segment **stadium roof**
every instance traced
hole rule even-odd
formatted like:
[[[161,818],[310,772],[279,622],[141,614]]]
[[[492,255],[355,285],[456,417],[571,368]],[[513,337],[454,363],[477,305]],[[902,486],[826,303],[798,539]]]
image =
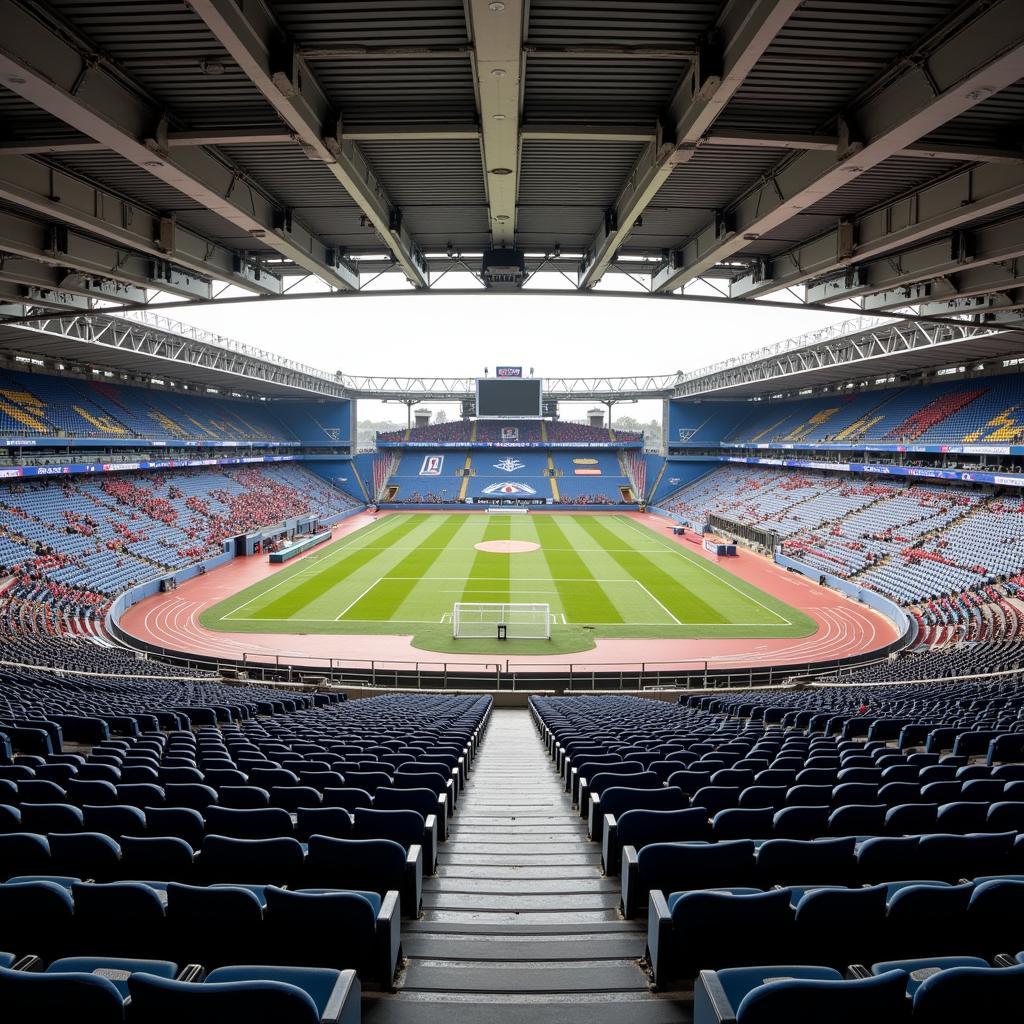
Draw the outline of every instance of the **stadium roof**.
[[[82,308],[99,301],[136,305],[162,300],[209,301],[246,292],[271,298],[302,288],[356,292],[384,271],[419,288],[439,287],[448,271],[470,271],[491,288],[528,288],[555,274],[579,290],[625,286],[660,294],[708,283],[739,302],[791,287],[799,301],[856,303],[869,310],[919,306],[928,314],[1013,308],[1024,302],[1024,149],[1024,24],[1018,0],[729,0],[323,0],[0,0],[0,303],[0,314]]]

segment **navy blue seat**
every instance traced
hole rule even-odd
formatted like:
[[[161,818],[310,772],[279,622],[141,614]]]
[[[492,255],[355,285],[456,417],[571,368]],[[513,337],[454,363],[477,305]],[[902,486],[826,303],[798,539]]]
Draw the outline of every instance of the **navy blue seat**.
[[[214,886],[194,886],[171,882],[167,886],[166,919],[172,948],[186,954],[182,959],[200,963],[207,967],[250,961],[260,953],[263,917],[262,901],[252,889],[241,886],[220,885]]]
[[[252,809],[270,806],[270,793],[265,789],[259,787],[242,784],[231,784],[218,787],[218,806],[223,808],[244,809]]]
[[[165,806],[165,793],[162,787],[153,783],[132,783],[118,785],[115,790],[115,804],[133,806],[143,809],[151,807],[158,808]]]
[[[56,803],[22,803],[20,810],[23,831],[39,833],[60,832],[75,832],[84,830],[84,816],[82,810],[70,804]]]
[[[109,980],[92,973],[36,973],[0,967],[0,998],[5,1024],[39,1024],[43,1021],[82,1020],[94,1024],[121,1024],[124,1020],[124,1001],[116,986]]]
[[[128,981],[130,997],[128,1024],[179,1024],[184,1020],[197,1024],[221,1024],[225,1021],[272,1021],[276,1024],[359,1024],[360,985],[353,972],[341,972],[318,968],[233,966],[213,970],[199,983],[176,981],[141,973],[133,974]]]
[[[158,956],[166,950],[167,940],[164,930],[165,917],[163,905],[157,892],[147,885],[137,882],[114,882],[110,883],[79,883],[72,886],[75,911],[75,926],[74,944],[77,949],[101,956]]]
[[[967,933],[974,949],[990,957],[1019,945],[1020,925],[1024,911],[1024,880],[994,879],[978,883],[971,893],[967,908]]]
[[[935,831],[938,808],[936,804],[926,803],[894,805],[886,811],[883,833],[892,836],[905,836],[920,835]]]
[[[118,878],[121,874],[121,852],[118,843],[106,835],[94,832],[79,832],[71,834],[49,833],[47,837],[50,849],[50,862],[49,869],[51,873],[105,881]]]
[[[996,1021],[1008,1021],[1019,1017],[1024,1000],[1024,964],[1007,968],[998,968],[971,966],[958,966],[939,971],[924,980],[913,994],[913,1018],[916,1024],[954,1024],[983,1017]]]
[[[729,807],[717,812],[711,820],[714,838],[718,841],[749,838],[759,839],[771,837],[774,833],[774,819],[775,811],[770,807]]]
[[[706,889],[724,886],[745,886],[758,884],[754,856],[755,842],[747,839],[712,843],[654,843],[639,851],[624,847],[622,865],[623,869],[622,886],[624,916],[631,917],[646,910],[649,891],[656,889],[670,894],[684,888]]]
[[[122,872],[126,877],[167,881],[192,882],[195,874],[194,849],[187,841],[176,837],[149,837],[122,837],[119,843],[122,853]]]
[[[316,807],[321,805],[322,799],[320,791],[310,786],[296,785],[292,786],[273,786],[270,791],[270,801],[273,806],[282,808],[289,812],[295,812],[301,807]]]
[[[383,899],[377,893],[335,890],[307,890],[290,891],[270,886],[265,891],[266,901],[264,934],[273,963],[353,969],[363,978],[376,980],[387,986],[391,985],[398,962],[400,917],[397,892]]]
[[[175,837],[183,840],[195,848],[200,845],[205,833],[204,821],[201,812],[191,808],[157,807],[147,807],[145,811],[147,828],[147,835],[161,837]]]
[[[855,838],[848,837],[811,840],[774,839],[761,844],[756,851],[756,864],[758,876],[764,885],[844,884],[856,880]]]
[[[422,851],[418,849],[407,851],[396,842],[386,839],[339,839],[315,835],[309,838],[304,878],[304,888],[341,888],[373,891],[382,896],[393,890],[401,893],[402,914],[418,918],[422,891]]]
[[[779,838],[808,839],[823,836],[827,833],[830,808],[826,806],[788,806],[776,812],[773,819],[774,835]]]
[[[329,788],[324,791],[323,796],[322,807],[338,807],[346,809],[351,813],[358,807],[374,807],[374,797],[368,790],[355,787],[345,787],[339,789]],[[436,792],[433,798],[437,799]]]
[[[146,816],[141,809],[126,805],[91,806],[87,804],[83,809],[85,829],[107,835],[115,839],[119,839],[124,836],[145,836],[147,829]]]
[[[865,979],[845,980],[839,971],[814,967],[781,965],[777,966],[702,972],[694,996],[694,1024],[719,1024],[723,1019],[734,1020],[739,1024],[787,1024],[800,1021],[827,1021],[831,1024],[861,1024],[865,1021],[883,1021],[887,1024],[901,1024],[910,1018],[909,1004],[905,994],[904,973],[897,971]]]
[[[844,968],[849,964],[870,958],[871,951],[876,949],[886,922],[887,888],[884,884],[870,887],[852,888],[820,887],[804,892],[797,903],[795,913],[796,931],[794,944],[790,952],[794,959]]]
[[[198,854],[198,874],[207,882],[290,885],[300,884],[303,878],[304,856],[301,844],[291,837],[245,839],[216,835],[207,835]]]
[[[719,811],[729,808],[738,807],[740,792],[739,787],[717,786],[708,785],[701,788],[690,797],[692,806],[704,807],[707,811],[709,818],[713,818]]]
[[[954,886],[912,885],[901,888],[892,895],[888,903],[885,931],[886,948],[894,954],[909,956],[924,956],[941,955],[955,951],[962,939],[962,929],[965,925],[967,908],[974,886],[968,883]]]
[[[283,809],[274,807],[249,809],[241,809],[213,806],[208,808],[205,817],[206,833],[243,839],[264,839],[291,836],[293,832],[293,824],[289,813]]]
[[[198,783],[168,783],[164,785],[166,805],[170,807],[184,807],[194,809],[204,813],[218,801],[217,791],[211,787]]]
[[[660,890],[652,892],[649,916],[647,957],[656,983],[660,986],[675,978],[695,978],[699,970],[753,965],[765,962],[775,950],[788,948],[793,940],[794,916],[789,889],[780,889],[767,892],[737,894],[720,890],[687,891],[668,900]]]
[[[606,821],[602,847],[602,861],[606,875],[618,875],[621,868],[622,848],[627,845],[639,850],[654,842],[707,841],[712,838],[712,830],[704,808],[691,808],[679,810],[652,810],[638,809],[628,810],[610,821]]]
[[[886,817],[888,809],[884,804],[870,804],[866,805],[843,805],[832,811],[828,819],[828,833],[833,836],[873,836],[885,834],[886,828]]]
[[[50,960],[60,955],[72,929],[74,916],[74,904],[69,890],[56,882],[43,881],[0,883],[0,947],[21,954],[32,953]]]
[[[304,843],[310,836],[316,834],[339,838],[350,838],[353,833],[353,817],[343,808],[330,807],[298,808],[295,832],[298,839]]]

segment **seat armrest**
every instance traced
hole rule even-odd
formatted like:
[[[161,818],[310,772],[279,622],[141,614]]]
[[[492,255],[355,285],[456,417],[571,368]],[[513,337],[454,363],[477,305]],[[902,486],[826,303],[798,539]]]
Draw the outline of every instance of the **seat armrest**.
[[[431,814],[425,817],[422,842],[424,857],[424,873],[428,875],[435,875],[437,865],[438,833],[438,820],[436,815]]]
[[[591,840],[600,843],[602,839],[603,813],[600,794],[591,794],[588,801],[587,808],[587,821],[588,835]]]
[[[622,848],[621,863],[621,881],[622,909],[624,917],[629,918],[635,916],[639,908],[639,894],[640,878],[637,849],[631,845],[627,845]]]
[[[694,1024],[735,1024],[735,1009],[732,1005],[716,971],[710,970],[701,970],[694,987],[693,1008]]]
[[[15,961],[12,966],[12,970],[30,973],[40,973],[44,971],[44,961],[39,956],[31,955],[25,955]]]
[[[446,780],[445,794],[446,793],[448,812],[449,817],[454,814],[458,795],[456,790],[454,780],[450,778]]]
[[[199,964],[187,964],[179,972],[175,979],[176,981],[191,982],[201,981],[205,974],[205,969]]]
[[[1015,957],[1009,954],[997,954],[993,959],[993,964],[997,967],[1011,967],[1018,966],[1018,962]]]
[[[603,816],[604,822],[602,841],[602,866],[606,876],[612,876],[618,873],[620,869],[621,852],[619,841],[616,816],[607,813]]]
[[[577,786],[576,801],[579,811],[579,817],[586,819],[590,796],[590,788],[589,781],[585,778],[581,778],[577,776]]]
[[[655,889],[650,891],[648,905],[647,956],[655,986],[664,987],[671,973],[672,933],[672,920],[665,895],[662,890]]]
[[[361,1016],[361,987],[355,970],[339,971],[339,976],[329,997],[321,1018],[321,1024],[360,1024]]]
[[[445,841],[448,837],[448,811],[447,798],[445,794],[438,794],[437,799],[437,808],[435,812],[438,822],[438,835],[439,841]]]
[[[389,890],[385,895],[376,920],[376,933],[378,945],[381,982],[387,991],[393,991],[395,976],[398,969],[401,952],[401,899],[397,890]]]
[[[848,966],[847,975],[847,980],[862,980],[872,977],[870,970],[864,965],[860,964],[853,964]]]
[[[451,775],[455,791],[457,795],[461,793],[464,788],[465,780],[460,771],[459,767],[455,767],[451,769]]]
[[[409,849],[406,858],[404,889],[402,902],[406,909],[407,916],[414,919],[419,917],[422,897],[423,859],[423,848],[418,844],[412,844]]]

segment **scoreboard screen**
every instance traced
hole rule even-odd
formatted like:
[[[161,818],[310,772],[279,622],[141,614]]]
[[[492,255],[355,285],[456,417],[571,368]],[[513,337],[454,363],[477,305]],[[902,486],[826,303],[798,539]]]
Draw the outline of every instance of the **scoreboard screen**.
[[[514,417],[540,417],[542,413],[542,381],[538,379],[513,379],[478,378],[477,383],[477,416],[487,418]]]

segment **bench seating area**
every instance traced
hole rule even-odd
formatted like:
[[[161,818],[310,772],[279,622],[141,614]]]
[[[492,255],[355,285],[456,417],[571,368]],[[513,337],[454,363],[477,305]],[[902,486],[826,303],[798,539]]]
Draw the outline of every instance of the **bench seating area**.
[[[199,1020],[252,1004],[253,992],[281,1002],[280,1016],[250,1019],[358,1021],[361,985],[389,991],[402,962],[401,919],[420,916],[423,871],[433,873],[490,714],[490,697],[391,696],[348,702],[334,695],[203,685],[187,689],[210,702],[91,720],[92,743],[67,739],[64,730],[82,736],[75,714],[88,688],[57,683],[46,701],[15,697],[0,770],[0,951],[0,1004],[27,1013],[31,1005],[71,1007],[78,989],[99,1008],[90,1020],[166,1020],[172,1006]]]
[[[645,962],[657,991],[693,986],[695,1022],[864,1021],[866,1008],[876,998],[881,1020],[934,1023],[975,1018],[949,1014],[969,990],[986,999],[986,1019],[1009,1020],[1018,1012],[1024,974],[1017,953],[1024,944],[1024,765],[1017,749],[1006,759],[990,743],[1024,715],[1024,694],[1006,683],[875,687],[869,693],[836,687],[685,696],[678,703],[625,697],[531,697],[531,713],[543,741],[595,844],[600,841],[605,874],[621,873],[622,913],[646,921]],[[857,715],[862,700],[869,700],[878,715]]]

